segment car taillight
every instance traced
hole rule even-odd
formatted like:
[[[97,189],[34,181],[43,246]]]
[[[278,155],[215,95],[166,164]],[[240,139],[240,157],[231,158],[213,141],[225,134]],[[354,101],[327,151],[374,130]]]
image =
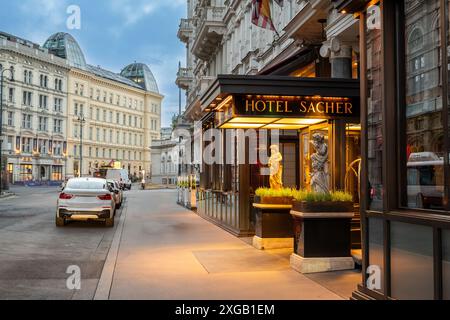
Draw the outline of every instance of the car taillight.
[[[72,199],[74,196],[70,194],[65,193],[61,193],[59,197],[59,199],[66,200]]]
[[[107,200],[112,200],[112,198],[111,194],[107,194],[103,195],[97,196],[97,198],[104,201]]]

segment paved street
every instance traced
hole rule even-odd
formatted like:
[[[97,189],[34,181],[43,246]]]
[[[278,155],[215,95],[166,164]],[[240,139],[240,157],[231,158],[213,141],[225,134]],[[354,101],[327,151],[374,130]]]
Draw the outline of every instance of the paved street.
[[[15,187],[11,191],[15,192],[17,196],[13,198],[0,200],[0,299],[92,299],[94,294],[115,229],[109,229],[100,224],[92,223],[72,223],[64,228],[56,228],[54,220],[57,189],[40,187],[33,188]],[[70,276],[65,272],[70,265],[80,266],[83,280],[80,292],[66,289],[66,279]]]

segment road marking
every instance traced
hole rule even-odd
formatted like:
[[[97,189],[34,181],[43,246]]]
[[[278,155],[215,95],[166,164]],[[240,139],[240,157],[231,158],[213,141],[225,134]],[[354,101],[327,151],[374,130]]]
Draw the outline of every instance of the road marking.
[[[114,276],[115,269],[123,231],[128,206],[126,200],[125,206],[122,210],[120,217],[119,223],[115,232],[113,240],[106,259],[97,287],[94,297],[94,300],[109,300],[110,293]]]

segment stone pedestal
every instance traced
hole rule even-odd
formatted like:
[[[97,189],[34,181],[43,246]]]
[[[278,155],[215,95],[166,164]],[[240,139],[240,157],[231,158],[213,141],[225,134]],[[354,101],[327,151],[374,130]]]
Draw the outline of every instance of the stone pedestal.
[[[255,236],[253,239],[253,246],[259,250],[270,249],[293,248],[293,238],[294,234],[293,229],[293,221],[290,214],[291,205],[273,204],[263,204],[255,203],[253,205],[255,212]]]
[[[305,258],[294,253],[290,256],[290,264],[293,269],[303,274],[312,273],[326,272],[344,270],[349,270],[354,269],[355,265],[354,261],[352,257],[345,257],[323,258]]]
[[[354,268],[354,263],[351,254],[351,220],[355,214],[351,212],[323,212],[307,213],[295,211],[290,211],[294,221],[294,253],[291,257],[291,267],[299,272],[306,273],[322,272],[352,269]]]

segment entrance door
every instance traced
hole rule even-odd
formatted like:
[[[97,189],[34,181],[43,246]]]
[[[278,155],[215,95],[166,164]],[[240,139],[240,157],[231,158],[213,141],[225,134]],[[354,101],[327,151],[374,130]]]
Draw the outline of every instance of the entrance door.
[[[297,160],[297,143],[293,142],[280,142],[280,151],[283,157],[282,164],[283,168],[282,179],[284,187],[291,188],[297,188],[297,166],[296,168]]]

